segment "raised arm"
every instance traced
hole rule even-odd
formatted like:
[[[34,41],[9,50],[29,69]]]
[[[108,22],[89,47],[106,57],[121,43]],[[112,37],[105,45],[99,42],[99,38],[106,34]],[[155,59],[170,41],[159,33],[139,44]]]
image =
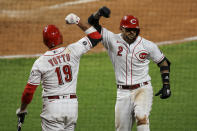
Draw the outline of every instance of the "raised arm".
[[[94,26],[97,30],[100,34],[101,32],[101,24],[100,26],[99,21],[102,16],[106,18],[109,18],[110,17],[110,13],[111,13],[110,9],[104,6],[102,7],[97,11],[91,15],[89,16],[88,21],[89,24]]]
[[[91,42],[93,47],[97,45],[97,43],[101,41],[102,38],[99,32],[92,26],[87,23],[83,22],[78,16],[72,13],[71,13],[69,14],[65,17],[65,20],[68,25],[69,24],[76,24],[80,29],[86,33],[88,37]]]

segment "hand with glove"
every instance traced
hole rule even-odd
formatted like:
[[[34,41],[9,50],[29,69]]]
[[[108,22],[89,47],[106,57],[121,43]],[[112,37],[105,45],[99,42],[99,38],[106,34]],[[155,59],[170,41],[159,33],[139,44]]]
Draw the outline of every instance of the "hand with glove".
[[[168,84],[163,84],[163,88],[162,89],[161,88],[159,92],[154,95],[156,96],[160,95],[161,100],[162,99],[165,99],[171,96],[171,94],[170,85]]]
[[[68,14],[65,18],[65,20],[66,24],[75,24],[85,32],[86,32],[87,29],[91,27],[90,26],[87,22],[84,22],[82,18],[81,20],[76,14],[72,13]]]
[[[76,15],[73,13],[68,14],[65,18],[66,24],[78,24],[80,20],[80,18]]]
[[[100,19],[101,15],[102,16],[106,18],[109,18],[110,17],[110,13],[111,13],[110,9],[105,6],[102,7],[91,16],[95,19]]]
[[[94,26],[97,30],[97,31],[101,32],[101,27],[99,23],[99,21],[101,17],[102,16],[106,18],[109,18],[110,17],[110,13],[111,13],[110,9],[105,6],[102,7],[97,11],[89,16],[88,18],[88,22],[89,24]]]
[[[18,118],[17,128],[18,130],[19,131],[21,130],[21,127],[24,122],[25,116],[27,114],[27,110],[21,111],[21,110],[19,107],[16,111],[16,114]]]
[[[111,13],[110,9],[105,6],[104,6],[98,10],[99,17],[100,16],[104,16],[102,17],[109,18],[110,17],[110,13]]]

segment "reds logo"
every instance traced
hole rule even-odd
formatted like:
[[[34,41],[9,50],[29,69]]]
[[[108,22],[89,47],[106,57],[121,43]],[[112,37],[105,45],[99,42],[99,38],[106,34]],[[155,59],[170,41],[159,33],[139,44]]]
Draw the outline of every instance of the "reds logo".
[[[131,19],[130,22],[132,24],[137,24],[137,20],[135,19]]]
[[[145,61],[148,55],[148,52],[144,50],[140,50],[142,51],[137,52],[135,55],[138,60],[142,62]]]
[[[145,59],[146,58],[148,54],[144,52],[143,52],[139,54],[139,58],[141,59]]]

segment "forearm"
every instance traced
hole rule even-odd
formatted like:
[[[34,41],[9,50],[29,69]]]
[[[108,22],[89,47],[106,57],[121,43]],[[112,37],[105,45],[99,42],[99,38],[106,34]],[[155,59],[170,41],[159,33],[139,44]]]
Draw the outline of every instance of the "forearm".
[[[93,13],[94,18],[99,20],[102,15],[101,14],[99,11],[95,11],[97,12]]]
[[[101,15],[99,11],[96,12],[89,16],[88,21],[89,24],[94,26],[98,26],[99,25],[99,21],[101,17]]]
[[[87,23],[86,23],[80,18],[76,15],[72,13],[71,13],[65,17],[65,20],[66,24],[75,24],[81,29],[83,30],[81,31],[85,31],[91,26]]]
[[[66,16],[65,20],[67,24],[75,24],[84,31],[87,35],[92,44],[93,47],[97,45],[99,41],[100,43],[101,39],[101,35],[94,27],[89,25],[89,24],[84,22],[76,15],[72,13],[70,13],[70,14]]]
[[[156,96],[160,95],[160,98],[165,99],[171,96],[170,83],[170,64],[171,64],[169,60],[165,57],[160,63],[158,63],[159,68],[160,66],[160,71],[163,85],[162,89],[157,93],[154,95]]]
[[[106,18],[109,18],[110,17],[110,13],[111,13],[110,9],[104,6],[104,7],[101,8],[97,11],[91,15],[89,16],[88,21],[89,24],[95,27],[96,30],[100,33],[101,33],[101,28],[102,28],[100,24],[99,25],[99,21],[101,17],[102,16]]]
[[[82,21],[81,19],[77,25],[81,30],[82,28],[82,31],[86,31],[89,27],[90,29],[90,25],[88,23],[82,22]]]
[[[28,105],[27,103],[21,103],[20,109],[21,111],[22,112],[26,110]]]
[[[163,84],[169,84],[170,83],[169,79],[170,81],[169,77],[170,73],[170,68],[167,62],[168,61],[163,61],[160,65],[160,74],[161,72],[162,80]]]
[[[23,92],[21,99],[21,108],[20,106],[21,111],[27,110],[26,109],[28,105],[32,100],[34,93],[37,87],[37,85],[35,85],[27,84]]]
[[[101,36],[99,32],[92,26],[91,26],[87,23],[83,22],[80,20],[78,24],[77,23],[78,27],[79,27],[86,33],[88,37],[91,42],[93,47],[97,45],[101,40],[102,37]]]

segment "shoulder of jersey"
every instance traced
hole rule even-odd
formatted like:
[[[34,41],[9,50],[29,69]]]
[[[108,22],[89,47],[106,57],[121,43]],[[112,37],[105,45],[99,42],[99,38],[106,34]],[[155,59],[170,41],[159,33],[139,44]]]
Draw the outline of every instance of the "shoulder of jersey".
[[[156,44],[155,43],[142,37],[141,36],[142,40],[142,43],[146,46],[147,44],[147,46],[152,44]]]
[[[102,30],[102,32],[107,31],[109,33],[116,34],[111,31],[103,27]]]

